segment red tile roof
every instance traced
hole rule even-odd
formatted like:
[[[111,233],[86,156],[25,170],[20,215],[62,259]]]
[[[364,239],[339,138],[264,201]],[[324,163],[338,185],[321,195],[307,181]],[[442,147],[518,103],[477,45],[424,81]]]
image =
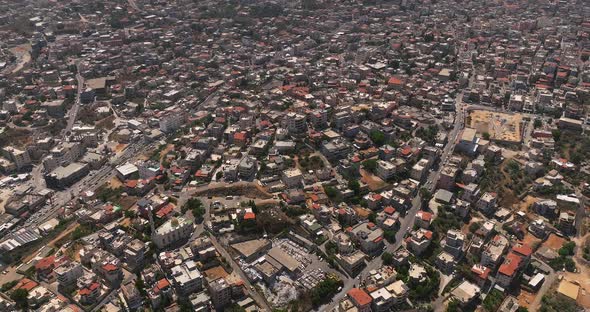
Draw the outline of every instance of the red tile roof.
[[[55,256],[52,255],[52,256],[47,257],[42,259],[37,262],[35,266],[36,270],[45,270],[49,269],[55,265]]]
[[[156,212],[156,217],[161,218],[165,217],[166,216],[172,212],[174,208],[174,205],[170,204],[168,204]]]
[[[396,210],[395,209],[395,208],[391,206],[387,206],[389,207],[384,208],[384,212],[389,215],[390,215],[394,214]]]
[[[234,140],[245,141],[246,139],[246,133],[242,132],[239,132],[234,134]]]
[[[104,264],[103,269],[106,271],[110,271],[108,272],[114,271],[118,269],[118,267],[113,264],[110,263],[105,265]]]
[[[81,289],[79,292],[79,293],[82,297],[84,295],[88,295],[94,290],[96,289],[101,285],[97,282],[93,282],[89,287]]]
[[[156,284],[153,289],[154,291],[154,292],[158,293],[160,291],[165,289],[170,286],[170,285],[169,281],[165,278],[161,278]]]
[[[255,213],[251,212],[248,212],[244,214],[244,220],[254,220],[256,218]]]
[[[525,257],[527,257],[531,255],[533,251],[531,247],[529,245],[525,244],[516,244],[512,249],[514,252]]]
[[[501,274],[508,276],[513,276],[517,270],[519,266],[522,259],[521,257],[514,253],[510,252],[506,257],[505,261],[504,262],[500,267],[498,271]]]
[[[31,290],[39,285],[38,283],[34,281],[27,278],[24,278],[18,282],[14,289],[24,289],[28,291],[32,291]]]
[[[402,80],[400,78],[396,77],[392,77],[388,80],[388,84],[391,85],[400,85],[402,84]]]
[[[364,306],[368,305],[372,302],[372,298],[366,292],[361,289],[357,288],[352,288],[347,294],[353,301],[357,306]]]
[[[420,211],[417,213],[417,217],[424,221],[429,222],[431,221],[433,216],[432,213],[424,211]]]

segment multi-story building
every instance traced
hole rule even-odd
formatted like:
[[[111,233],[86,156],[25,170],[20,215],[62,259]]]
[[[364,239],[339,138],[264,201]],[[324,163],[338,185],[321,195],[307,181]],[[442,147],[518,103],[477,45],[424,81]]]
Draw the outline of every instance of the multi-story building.
[[[496,283],[502,287],[506,288],[510,286],[514,280],[523,264],[522,258],[515,253],[511,252],[505,257],[503,264],[499,266],[498,272],[496,276]]]
[[[167,110],[160,116],[159,121],[159,127],[162,132],[168,133],[173,132],[180,128],[184,123],[185,119],[185,115],[184,111],[176,108]]]
[[[78,262],[71,261],[69,262],[63,263],[55,269],[56,278],[58,283],[58,288],[62,291],[66,291],[74,289],[77,281],[84,273],[82,265]]]
[[[465,128],[462,132],[460,139],[458,142],[456,147],[457,151],[462,152],[468,155],[475,155],[477,152],[479,139],[476,135],[476,130],[471,128]]]
[[[484,248],[481,257],[481,265],[482,265],[491,269],[495,269],[499,263],[503,254],[508,246],[508,241],[505,237],[500,235],[497,235],[492,238]]]
[[[465,236],[462,232],[455,230],[449,230],[446,235],[444,247],[443,249],[450,254],[456,259],[461,258],[465,241]]]
[[[454,187],[455,185],[455,181],[458,173],[458,169],[456,166],[450,165],[445,165],[442,170],[439,179],[437,183],[437,187],[440,188],[451,191]]]
[[[561,212],[559,216],[558,222],[558,226],[561,231],[568,234],[575,233],[576,229],[575,228],[575,215],[572,213],[568,211],[569,212]]]
[[[142,297],[133,280],[130,280],[121,286],[122,293],[125,299],[127,306],[130,310],[135,310],[142,306],[143,302]]]
[[[303,178],[303,175],[301,171],[297,168],[293,168],[284,171],[283,170],[281,179],[285,185],[289,188],[300,186]]]
[[[4,147],[2,150],[2,155],[6,158],[14,162],[17,170],[22,170],[30,167],[32,163],[29,154],[25,149],[25,151],[12,147]]]
[[[485,192],[476,203],[475,206],[476,208],[486,214],[490,214],[494,212],[496,210],[497,204],[497,199],[498,197],[496,193],[490,192]]]
[[[43,160],[43,164],[45,171],[49,171],[53,170],[58,167],[68,165],[76,161],[83,155],[84,151],[84,147],[81,143],[77,142],[63,142],[51,149],[50,155]]]
[[[90,272],[85,272],[77,281],[78,294],[80,297],[80,303],[87,305],[91,305],[96,303],[101,294],[101,289],[102,287],[96,275]]]
[[[410,174],[411,178],[417,181],[421,181],[427,176],[429,167],[430,165],[430,161],[426,158],[424,158],[420,160],[412,167]]]
[[[322,143],[321,149],[321,153],[330,161],[343,159],[347,157],[350,151],[350,147],[348,143],[344,139],[338,138],[333,140]]]
[[[411,232],[411,234],[406,240],[407,245],[408,249],[412,251],[414,254],[418,255],[424,252],[430,245],[432,241],[433,235],[431,231],[420,228],[420,229]]]
[[[395,165],[390,162],[382,160],[377,160],[377,167],[376,172],[377,176],[381,178],[382,180],[386,181],[394,177],[394,176],[397,171],[397,169]]]
[[[143,266],[144,259],[146,248],[146,244],[139,239],[135,239],[128,243],[123,253],[125,261],[130,270],[134,270]]]
[[[196,263],[192,260],[188,260],[180,265],[176,266],[171,269],[172,280],[175,287],[179,293],[186,295],[196,292],[202,289],[202,275],[198,269]]]
[[[428,229],[430,226],[433,220],[433,214],[429,212],[420,210],[416,213],[415,224],[419,227],[424,229]]]
[[[238,165],[238,173],[240,177],[245,178],[250,178],[257,172],[258,166],[257,168],[258,163],[256,159],[254,157],[248,156],[244,156],[240,161]]]
[[[307,130],[307,125],[305,116],[300,114],[291,112],[286,115],[287,123],[287,129],[291,135],[299,135],[304,134]]]
[[[224,278],[220,278],[208,284],[208,288],[211,299],[216,309],[222,309],[231,303],[232,297],[231,298],[232,292],[231,287]]]
[[[45,174],[44,178],[48,187],[58,189],[64,189],[70,186],[88,174],[90,170],[88,164],[84,164],[75,162],[77,163],[72,163],[66,166],[61,166],[56,168],[52,171],[46,174]]]
[[[185,239],[189,238],[193,232],[194,224],[189,220],[179,217],[181,218],[175,218],[168,220],[163,224],[157,228],[152,236],[154,242],[158,248],[163,248],[179,241]]]
[[[371,254],[382,250],[384,244],[383,239],[383,230],[379,228],[374,224],[370,222],[366,223],[361,223],[356,226],[350,230],[349,234],[352,240],[359,244],[362,251],[368,254]]]
[[[362,270],[365,264],[364,260],[367,256],[362,252],[357,250],[349,253],[340,253],[336,255],[336,260],[343,269],[349,274],[353,276]]]

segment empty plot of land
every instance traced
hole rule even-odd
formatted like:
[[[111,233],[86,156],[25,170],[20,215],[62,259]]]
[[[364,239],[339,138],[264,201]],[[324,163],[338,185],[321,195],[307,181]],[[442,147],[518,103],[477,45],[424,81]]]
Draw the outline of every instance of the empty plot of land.
[[[536,296],[534,293],[531,293],[524,290],[521,290],[521,291],[517,298],[518,300],[519,306],[526,308],[528,308],[530,305],[534,300]]]
[[[554,234],[550,234],[546,241],[543,244],[543,245],[556,251],[560,249],[565,241],[567,240]]]
[[[521,126],[522,118],[522,114],[510,114],[490,111],[482,110],[475,110],[470,113],[470,127],[476,129],[478,133],[487,133],[490,135],[490,139],[496,141],[510,143],[517,143],[522,141],[522,131]]]
[[[522,242],[530,246],[534,246],[538,243],[542,241],[541,240],[530,233],[527,233],[524,237]]]

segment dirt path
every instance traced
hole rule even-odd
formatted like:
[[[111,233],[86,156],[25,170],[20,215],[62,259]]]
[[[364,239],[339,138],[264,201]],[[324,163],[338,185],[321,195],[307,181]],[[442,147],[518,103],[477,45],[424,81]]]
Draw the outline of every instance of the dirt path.
[[[76,222],[68,227],[67,229],[62,232],[56,237],[47,244],[47,246],[54,247],[55,247],[55,243],[71,233],[78,227],[79,227],[79,223]],[[22,260],[22,263],[27,263],[29,262],[37,256],[38,250],[36,250],[30,254]]]

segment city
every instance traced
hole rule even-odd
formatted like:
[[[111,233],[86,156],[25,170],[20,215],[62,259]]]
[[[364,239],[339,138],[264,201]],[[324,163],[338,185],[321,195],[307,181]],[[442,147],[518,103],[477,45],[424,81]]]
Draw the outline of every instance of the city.
[[[397,311],[564,312],[590,311],[590,238],[587,214],[590,202],[590,5],[586,0],[200,0],[0,0],[0,311],[72,312],[85,311],[300,311],[367,312]]]

